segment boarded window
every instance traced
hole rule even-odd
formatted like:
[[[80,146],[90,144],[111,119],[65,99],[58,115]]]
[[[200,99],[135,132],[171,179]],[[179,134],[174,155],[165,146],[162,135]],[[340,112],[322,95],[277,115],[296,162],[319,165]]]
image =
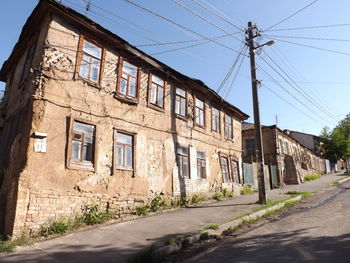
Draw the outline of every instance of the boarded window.
[[[134,169],[134,136],[132,135],[120,132],[116,132],[115,141],[115,155],[116,161],[115,159],[116,168],[119,169],[123,169],[130,170]]]
[[[95,126],[93,125],[74,120],[72,130],[71,148],[71,152],[70,161],[71,165],[76,165],[90,167],[94,167],[95,145]]]
[[[81,50],[78,51],[81,52],[81,60],[79,66],[79,75],[83,78],[96,83],[99,81],[101,66],[102,52],[102,48],[84,39],[82,41]]]
[[[179,172],[180,176],[184,177],[189,178],[189,151],[188,147],[177,146],[177,159]]]
[[[197,151],[197,177],[200,178],[205,179],[206,177],[206,163],[205,152],[199,151]]]
[[[237,161],[235,160],[231,160],[231,167],[233,182],[239,184],[240,182],[239,165]]]
[[[153,105],[162,108],[164,108],[164,97],[165,85],[165,81],[158,77],[152,74],[150,76],[150,95],[149,102]]]
[[[201,100],[197,98],[195,100],[195,120],[196,124],[201,125],[199,126],[204,126],[205,123],[204,118],[204,102]]]
[[[186,91],[180,88],[176,88],[175,101],[175,113],[181,116],[186,116],[187,103],[186,102]]]

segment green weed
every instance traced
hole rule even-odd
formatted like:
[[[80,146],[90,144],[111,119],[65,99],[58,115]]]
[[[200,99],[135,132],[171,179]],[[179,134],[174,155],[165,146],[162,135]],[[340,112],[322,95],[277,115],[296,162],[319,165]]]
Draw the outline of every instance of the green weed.
[[[321,174],[310,174],[312,175],[308,175],[304,177],[305,182],[306,181],[310,181],[318,179],[321,177]]]
[[[204,226],[204,230],[209,230],[207,229],[215,230],[219,229],[219,225],[217,224],[212,224],[210,225],[209,225],[205,227]]]
[[[99,224],[103,223],[113,218],[113,215],[111,213],[105,212],[100,210],[99,205],[95,204],[88,208],[86,208],[86,210],[83,216],[83,222],[88,225],[92,225]]]
[[[48,224],[44,224],[41,228],[39,232],[40,237],[41,236],[48,237],[48,236],[56,234],[57,235],[61,235],[66,233],[68,229],[68,223],[62,220],[58,220],[60,221],[54,221]]]
[[[223,197],[223,193],[219,192],[217,192],[211,197],[214,199],[218,201],[223,200],[224,196]]]
[[[244,187],[241,192],[242,195],[248,195],[253,194],[259,191],[257,190],[255,190],[250,187],[252,186],[244,186]]]

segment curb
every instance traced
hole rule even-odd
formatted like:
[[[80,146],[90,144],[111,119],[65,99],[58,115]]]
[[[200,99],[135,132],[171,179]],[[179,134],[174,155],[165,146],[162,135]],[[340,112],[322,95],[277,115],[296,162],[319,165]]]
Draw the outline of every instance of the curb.
[[[344,183],[345,182],[349,180],[350,180],[350,176],[347,177],[342,179],[338,181],[338,184]]]
[[[272,211],[274,211],[284,207],[288,202],[298,201],[302,199],[301,195],[289,199],[274,206],[254,212],[241,218],[222,224],[217,230],[206,230],[196,234],[187,237],[182,240],[180,240],[169,245],[166,245],[155,249],[154,254],[160,257],[162,257],[181,250],[184,246],[198,242],[202,236],[218,236],[222,234],[227,230],[232,227],[238,227],[241,223],[245,221],[259,218]],[[350,177],[344,179],[350,180]]]

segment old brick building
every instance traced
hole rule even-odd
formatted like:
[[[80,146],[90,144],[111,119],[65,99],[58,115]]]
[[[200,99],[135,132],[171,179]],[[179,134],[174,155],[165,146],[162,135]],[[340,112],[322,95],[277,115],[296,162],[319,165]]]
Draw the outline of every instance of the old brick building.
[[[207,194],[227,188],[238,192],[241,184],[241,122],[249,117],[237,108],[226,102],[199,80],[187,77],[146,54],[84,16],[52,0],[41,0],[25,24],[18,42],[0,71],[0,80],[6,82],[5,96],[1,106],[0,131],[0,224],[2,233],[16,235],[25,230],[36,230],[42,224],[50,220],[81,213],[85,206],[96,203],[102,207],[116,212],[119,217],[132,213],[135,208],[159,194],[169,198],[198,194]]]
[[[283,131],[279,129],[276,125],[270,126],[262,126],[262,133],[264,156],[264,161],[266,165],[269,165],[271,171],[269,173],[273,182],[271,185],[276,184],[297,184],[303,182],[305,176],[314,173],[320,173],[322,174],[326,172],[325,161],[323,158],[303,145]],[[243,142],[243,161],[246,163],[250,163],[255,162],[255,134],[254,125],[249,123],[244,123],[243,126],[242,136]]]

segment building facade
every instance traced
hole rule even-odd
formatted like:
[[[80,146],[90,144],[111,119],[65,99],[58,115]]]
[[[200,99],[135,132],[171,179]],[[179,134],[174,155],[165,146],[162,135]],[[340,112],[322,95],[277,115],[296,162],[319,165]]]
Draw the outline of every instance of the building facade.
[[[275,172],[270,172],[270,177],[274,174],[277,176],[271,185],[278,183],[279,185],[290,184],[298,184],[304,181],[304,176],[315,173],[326,173],[325,160],[320,156],[303,145],[283,131],[279,129],[276,125],[270,126],[262,126],[262,134],[264,157],[265,165],[269,165],[275,169]],[[254,125],[245,122],[243,125],[242,137],[243,143],[243,162],[247,163],[251,163],[255,162],[255,134]]]
[[[0,132],[0,221],[1,233],[17,235],[23,231],[35,231],[43,224],[49,221],[82,213],[84,208],[95,203],[121,217],[134,213],[136,207],[148,202],[158,194],[168,198],[188,197],[197,194],[207,195],[226,188],[239,194],[242,182],[241,171],[242,155],[241,122],[249,117],[237,108],[223,100],[201,81],[187,77],[144,53],[82,15],[52,0],[41,0],[27,21],[9,59],[4,64],[0,72],[0,80],[7,82],[4,99],[1,105]]]

